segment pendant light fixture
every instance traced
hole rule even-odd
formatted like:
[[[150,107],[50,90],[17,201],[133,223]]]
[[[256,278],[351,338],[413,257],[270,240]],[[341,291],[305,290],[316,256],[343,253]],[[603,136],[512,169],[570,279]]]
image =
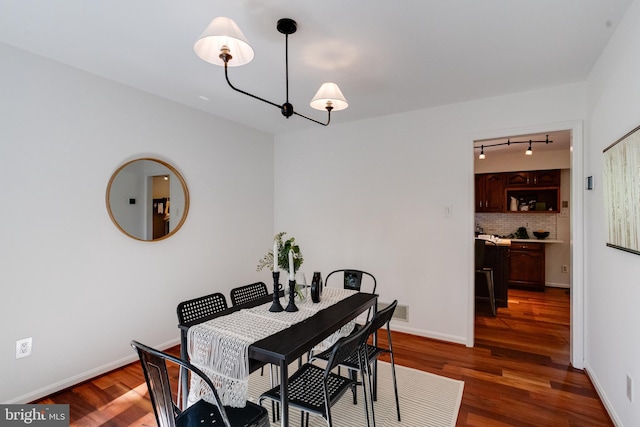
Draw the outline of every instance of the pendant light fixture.
[[[474,147],[474,149],[481,149],[480,155],[479,155],[478,159],[482,160],[486,158],[484,151],[484,148],[488,148],[506,145],[508,146],[512,144],[529,144],[528,148],[525,152],[525,154],[531,156],[533,153],[532,148],[532,144],[536,143],[540,143],[549,144],[554,142],[550,140],[546,134],[546,139],[541,141],[532,140],[524,141],[512,141],[508,138],[507,142],[498,143],[492,144],[483,144],[477,147]]]
[[[233,90],[276,107],[280,109],[283,116],[287,118],[296,115],[326,127],[330,122],[332,111],[338,111],[348,108],[348,103],[336,83],[323,83],[320,88],[310,102],[311,107],[318,110],[326,110],[328,114],[326,123],[313,119],[295,111],[289,100],[288,51],[288,35],[296,33],[297,25],[293,19],[285,18],[278,20],[276,29],[285,36],[286,101],[282,104],[275,103],[235,87],[230,81],[228,75],[228,67],[240,66],[248,63],[254,58],[254,52],[243,33],[232,19],[225,17],[218,17],[213,19],[195,43],[194,48],[197,55],[205,61],[215,65],[224,66],[226,81]]]
[[[532,142],[533,141],[529,140],[529,144],[528,148],[525,152],[526,155],[530,155],[534,154],[532,152]]]

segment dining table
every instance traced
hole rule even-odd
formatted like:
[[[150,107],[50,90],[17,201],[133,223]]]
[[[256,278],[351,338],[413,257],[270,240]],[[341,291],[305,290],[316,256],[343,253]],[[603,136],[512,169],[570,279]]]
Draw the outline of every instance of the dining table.
[[[348,296],[318,311],[313,315],[252,343],[248,346],[249,370],[252,371],[267,363],[279,366],[281,399],[280,406],[280,416],[281,426],[289,426],[289,409],[288,388],[289,368],[291,364],[299,359],[349,323],[355,320],[358,316],[371,308],[375,309],[378,295],[360,292],[354,292]],[[189,330],[195,326],[218,318],[222,316],[228,316],[240,310],[253,309],[266,305],[272,300],[272,294],[245,304],[236,306],[196,321],[180,324],[181,336],[181,356],[183,360],[189,360],[188,345]],[[189,385],[185,375],[182,379],[183,398],[185,402]]]

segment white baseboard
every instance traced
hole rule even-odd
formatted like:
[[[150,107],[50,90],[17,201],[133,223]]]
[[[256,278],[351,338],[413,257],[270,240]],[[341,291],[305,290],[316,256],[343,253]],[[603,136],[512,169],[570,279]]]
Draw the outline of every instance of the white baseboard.
[[[545,285],[547,287],[563,288],[570,289],[571,285],[570,284],[562,283],[546,282]]]
[[[132,348],[132,354],[130,355],[71,377],[46,386],[21,396],[17,397],[6,402],[8,404],[26,404],[43,398],[50,395],[101,375],[110,371],[114,370],[138,360],[138,355],[134,353]],[[180,344],[180,339],[175,339],[158,345],[154,348],[162,349],[166,349],[174,346]]]
[[[591,381],[607,412],[611,418],[615,426],[623,426],[622,422],[618,417],[605,393],[602,390],[602,388],[597,378],[593,375],[588,363],[585,362],[584,371]]]
[[[405,322],[398,323],[392,320],[391,329],[395,331],[402,332],[415,335],[447,342],[466,345],[467,340],[466,337],[463,337],[452,335],[435,333],[419,329],[408,327],[402,324]]]

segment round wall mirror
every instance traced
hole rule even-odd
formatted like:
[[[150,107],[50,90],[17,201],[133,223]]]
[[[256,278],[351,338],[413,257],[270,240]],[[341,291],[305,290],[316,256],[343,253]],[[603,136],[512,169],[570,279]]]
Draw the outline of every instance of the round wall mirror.
[[[169,237],[178,231],[185,221],[189,207],[189,193],[184,179],[173,166],[163,161],[151,158],[141,158],[125,163],[116,170],[109,181],[106,193],[106,204],[110,218],[119,230],[132,238],[143,241],[158,241]]]

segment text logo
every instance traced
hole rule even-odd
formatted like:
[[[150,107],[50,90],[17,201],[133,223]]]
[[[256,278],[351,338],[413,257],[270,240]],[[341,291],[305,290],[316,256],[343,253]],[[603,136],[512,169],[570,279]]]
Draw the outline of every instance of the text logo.
[[[26,405],[13,404],[11,405],[0,405],[0,427],[25,426],[50,427],[69,427],[69,405],[65,404],[44,405],[24,404]]]

